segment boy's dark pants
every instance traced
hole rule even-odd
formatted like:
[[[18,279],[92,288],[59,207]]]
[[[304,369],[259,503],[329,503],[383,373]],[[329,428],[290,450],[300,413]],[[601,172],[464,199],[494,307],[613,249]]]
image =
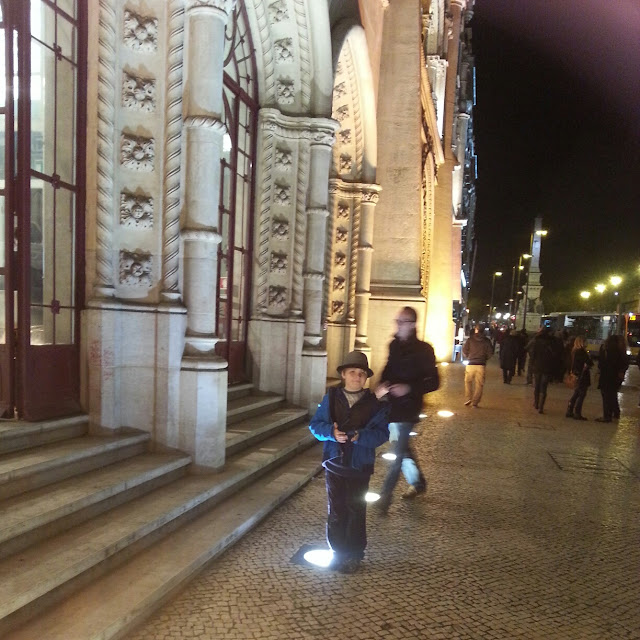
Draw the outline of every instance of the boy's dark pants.
[[[335,555],[343,559],[350,558],[363,559],[367,542],[366,533],[366,505],[365,496],[368,490],[370,475],[363,473],[357,476],[342,476],[326,470],[326,483],[328,502],[327,540]]]

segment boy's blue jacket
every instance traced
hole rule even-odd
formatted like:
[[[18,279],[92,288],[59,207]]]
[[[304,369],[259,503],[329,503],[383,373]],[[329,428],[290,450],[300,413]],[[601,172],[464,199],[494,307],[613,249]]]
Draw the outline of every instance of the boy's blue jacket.
[[[353,444],[353,450],[351,458],[351,467],[360,470],[368,470],[372,471],[375,460],[375,449],[389,439],[388,422],[388,412],[389,408],[387,403],[379,403],[379,408],[369,420],[366,425],[355,425],[359,433],[358,438]],[[329,394],[325,394],[315,414],[312,418],[309,427],[313,435],[320,441],[324,441],[323,454],[323,461],[340,456],[341,452],[340,444],[333,438],[333,421],[331,417]],[[348,402],[341,390],[336,395],[336,402],[344,403],[348,409]],[[366,394],[374,394],[367,388],[365,395],[358,401],[361,402],[366,398]]]

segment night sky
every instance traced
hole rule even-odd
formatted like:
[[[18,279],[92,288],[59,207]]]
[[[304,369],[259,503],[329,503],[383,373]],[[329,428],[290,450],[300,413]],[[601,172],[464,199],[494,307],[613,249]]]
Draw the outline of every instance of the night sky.
[[[473,24],[473,44],[476,61],[476,106],[473,114],[478,165],[476,228],[478,251],[471,291],[472,316],[481,316],[490,296],[492,273],[499,270],[505,274],[496,281],[494,304],[503,303],[509,298],[512,269],[521,253],[527,252],[535,216],[541,216],[550,234],[542,241],[541,260],[543,295],[572,290],[579,308],[579,292],[618,272],[633,289],[640,289],[640,67],[640,0],[572,0],[476,0]]]

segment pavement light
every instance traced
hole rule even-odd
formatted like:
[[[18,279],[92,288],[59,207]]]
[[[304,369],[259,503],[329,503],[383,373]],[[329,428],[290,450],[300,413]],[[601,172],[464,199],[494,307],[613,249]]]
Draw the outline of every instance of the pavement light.
[[[449,363],[447,362],[443,362],[439,364],[441,365],[439,366],[445,367],[449,366]]]
[[[306,561],[316,566],[325,568],[329,566],[333,559],[333,551],[325,549],[314,549],[304,553],[303,557]]]
[[[469,361],[467,360],[463,360],[463,364],[466,365],[470,364],[469,363]]]
[[[441,410],[437,412],[437,415],[441,417],[451,417],[455,414],[454,413],[448,410]]]
[[[380,499],[380,495],[374,492],[367,492],[365,496],[365,501],[368,502],[375,502],[379,500]]]
[[[396,459],[396,454],[388,452],[389,453],[383,453],[381,457],[386,460],[392,461]]]
[[[419,413],[419,418],[422,419],[424,419],[428,417],[427,414],[421,413],[420,415]]]
[[[416,436],[418,435],[417,432],[413,431],[412,430],[409,434],[409,436]]]

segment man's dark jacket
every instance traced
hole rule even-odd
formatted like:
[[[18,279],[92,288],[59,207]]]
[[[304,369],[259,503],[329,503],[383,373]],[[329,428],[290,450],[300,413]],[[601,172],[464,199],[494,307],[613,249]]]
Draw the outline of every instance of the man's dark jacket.
[[[389,394],[388,398],[391,405],[390,422],[418,422],[422,406],[422,399],[424,394],[438,387],[438,373],[434,351],[431,345],[418,339],[415,334],[405,340],[401,340],[396,337],[390,344],[388,361],[381,375],[381,382],[392,384],[401,383],[410,385],[410,392],[404,396],[396,397]]]

